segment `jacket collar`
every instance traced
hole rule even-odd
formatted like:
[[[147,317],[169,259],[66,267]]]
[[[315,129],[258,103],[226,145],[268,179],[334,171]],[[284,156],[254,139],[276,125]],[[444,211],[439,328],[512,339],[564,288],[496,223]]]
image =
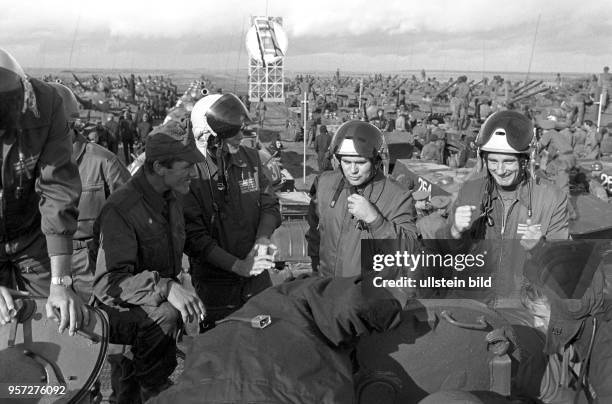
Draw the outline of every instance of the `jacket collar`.
[[[247,167],[245,160],[245,154],[243,146],[239,146],[238,152],[233,154],[225,151],[222,152],[222,155],[228,165],[234,165],[243,168]],[[207,150],[206,154],[210,161],[218,167],[217,159],[215,155],[211,150]]]
[[[228,161],[229,165],[234,165],[242,168],[247,167],[243,154],[243,150],[241,145],[237,153],[227,153],[228,157],[229,157]]]
[[[133,180],[134,186],[141,192],[147,204],[151,206],[153,210],[160,213],[164,211],[166,204],[172,200],[176,199],[174,192],[168,191],[163,194],[158,193],[146,178],[144,166],[134,175]]]
[[[516,193],[515,201],[517,200],[522,205],[529,208],[530,191],[530,187],[532,188],[533,184],[529,185],[532,180],[533,179],[529,179],[520,183],[517,188]],[[495,188],[494,199],[500,198],[500,193],[499,189],[496,184]],[[486,177],[485,180],[486,182]]]

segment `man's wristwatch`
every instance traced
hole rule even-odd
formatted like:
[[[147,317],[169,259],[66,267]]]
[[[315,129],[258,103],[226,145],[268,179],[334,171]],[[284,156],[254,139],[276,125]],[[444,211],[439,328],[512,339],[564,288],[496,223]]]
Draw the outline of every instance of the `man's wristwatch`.
[[[51,279],[51,284],[54,285],[60,285],[65,287],[69,287],[72,286],[73,282],[71,275],[65,275],[63,276],[52,276]]]

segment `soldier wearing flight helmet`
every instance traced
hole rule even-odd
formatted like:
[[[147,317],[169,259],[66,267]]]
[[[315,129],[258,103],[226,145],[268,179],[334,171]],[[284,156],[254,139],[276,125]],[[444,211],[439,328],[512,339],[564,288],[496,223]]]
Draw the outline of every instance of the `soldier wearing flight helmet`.
[[[0,49],[0,135],[4,148],[0,179],[0,244],[0,325],[13,320],[16,313],[14,296],[22,293],[9,290],[19,289],[49,296],[47,303],[47,315],[60,321],[59,331],[69,328],[71,334],[89,320],[87,310],[72,288],[71,267],[72,241],[77,225],[77,206],[81,190],[81,184],[77,167],[71,159],[71,144],[68,125],[60,96],[50,85],[27,76],[14,58],[6,50]]]
[[[330,148],[339,162],[339,167],[333,171],[326,171],[317,177],[310,192],[311,198],[308,217],[309,229],[306,236],[308,243],[308,254],[311,258],[313,269],[327,276],[350,276],[359,274],[361,265],[361,239],[390,239],[409,238],[416,239],[415,212],[414,203],[410,193],[393,180],[385,176],[382,167],[383,136],[380,130],[370,123],[359,121],[350,121],[343,124],[334,136]]]
[[[489,262],[499,262],[497,283],[496,296],[513,296],[518,289],[522,275],[522,260],[526,250],[532,249],[542,238],[553,239],[568,239],[568,202],[566,194],[556,186],[533,178],[528,169],[530,146],[533,135],[533,126],[529,119],[517,111],[508,110],[495,113],[484,122],[476,141],[478,147],[483,174],[465,183],[459,191],[451,212],[449,224],[438,232],[438,239],[454,239],[469,245],[471,239],[505,240],[520,240],[520,244],[509,242],[496,244],[499,261],[490,259]]]
[[[205,305],[207,314],[202,328],[211,328],[215,322],[238,309],[251,297],[271,285],[271,278],[266,270],[274,266],[271,254],[276,247],[270,241],[271,235],[281,222],[279,204],[263,171],[262,163],[256,150],[240,145],[244,125],[250,122],[246,108],[233,93],[207,95],[196,103],[191,113],[191,121],[197,146],[206,159],[197,165],[197,177],[193,182],[184,202],[187,239],[185,249],[190,261],[195,288]]]
[[[490,116],[483,125],[477,139],[481,162],[485,171],[483,176],[466,182],[460,190],[452,210],[451,225],[447,230],[449,235],[456,239],[468,234],[477,238],[490,238],[529,239],[539,235],[547,238],[564,239],[568,237],[567,198],[558,187],[533,179],[528,169],[530,146],[533,135],[533,127],[529,119],[519,112],[510,110],[498,112]]]

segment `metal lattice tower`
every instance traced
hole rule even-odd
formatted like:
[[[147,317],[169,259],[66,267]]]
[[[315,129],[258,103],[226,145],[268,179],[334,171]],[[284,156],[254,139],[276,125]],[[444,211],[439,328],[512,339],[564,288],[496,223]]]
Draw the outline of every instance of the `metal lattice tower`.
[[[249,53],[249,99],[256,102],[261,98],[268,102],[284,102],[284,59],[287,46],[287,38],[282,27],[282,19],[271,17],[251,17],[252,26],[247,34],[246,42]]]
[[[259,101],[260,97],[265,101],[280,102],[284,102],[284,72],[282,59],[274,63],[265,65],[255,59],[251,58],[249,64],[249,99],[252,101]]]

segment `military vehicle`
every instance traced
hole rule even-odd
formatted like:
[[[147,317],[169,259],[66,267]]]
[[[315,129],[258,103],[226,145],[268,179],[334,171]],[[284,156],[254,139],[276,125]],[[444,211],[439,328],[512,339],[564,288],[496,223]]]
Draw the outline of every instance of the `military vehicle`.
[[[16,319],[7,325],[0,326],[0,393],[0,402],[31,403],[71,403],[90,402],[93,387],[99,376],[105,361],[109,340],[109,324],[105,313],[96,308],[88,307],[90,319],[89,324],[81,329],[72,337],[66,332],[60,335],[57,331],[57,323],[47,319],[45,311],[46,297],[16,295]]]
[[[510,322],[497,312],[492,310],[482,303],[472,300],[434,299],[413,300],[403,311],[402,320],[397,328],[382,334],[373,334],[361,339],[357,352],[360,368],[357,379],[357,391],[358,403],[415,404],[429,394],[441,390],[491,391],[504,396],[511,394],[512,362],[508,352],[487,341],[487,335],[494,330],[512,326]]]

